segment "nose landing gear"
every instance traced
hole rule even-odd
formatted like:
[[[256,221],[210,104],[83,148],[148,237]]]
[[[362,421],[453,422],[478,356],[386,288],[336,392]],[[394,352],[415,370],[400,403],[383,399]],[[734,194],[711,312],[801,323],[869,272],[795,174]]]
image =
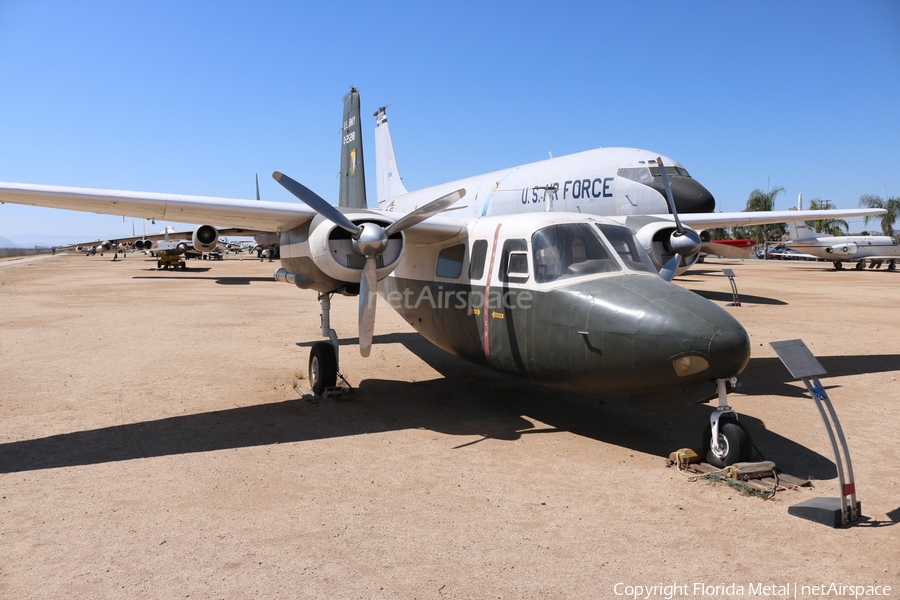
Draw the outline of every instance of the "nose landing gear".
[[[707,462],[716,467],[723,468],[738,462],[748,462],[752,453],[752,443],[749,433],[738,419],[738,414],[727,404],[727,388],[730,384],[733,389],[737,382],[736,378],[729,379],[717,379],[717,385],[719,397],[719,406],[710,416],[710,422],[706,427],[703,437],[703,449]]]

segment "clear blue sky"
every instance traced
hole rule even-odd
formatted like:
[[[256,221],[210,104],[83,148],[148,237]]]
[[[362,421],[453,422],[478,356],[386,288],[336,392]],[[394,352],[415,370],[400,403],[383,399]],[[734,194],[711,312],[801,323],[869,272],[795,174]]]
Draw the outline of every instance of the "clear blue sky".
[[[351,84],[361,89],[365,150],[369,158],[370,202],[374,202],[373,111],[393,100],[389,115],[400,169],[410,189],[590,148],[621,145],[645,148],[674,157],[714,193],[720,210],[741,210],[753,189],[784,186],[775,208],[787,208],[797,197],[831,199],[838,207],[856,207],[861,194],[900,196],[900,5],[896,0],[757,2],[522,2],[167,2],[4,0],[0,2],[0,180],[6,181],[251,198],[258,172],[263,199],[292,201],[270,176],[281,169],[333,202],[337,198],[341,101]],[[6,205],[0,206],[0,236],[44,233],[95,238],[131,233],[132,219]]]

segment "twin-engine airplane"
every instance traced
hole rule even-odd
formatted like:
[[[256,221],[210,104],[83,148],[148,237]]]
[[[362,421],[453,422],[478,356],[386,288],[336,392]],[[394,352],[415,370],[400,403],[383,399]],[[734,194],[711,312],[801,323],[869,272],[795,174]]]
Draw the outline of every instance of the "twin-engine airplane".
[[[832,261],[836,270],[843,270],[843,262],[855,262],[857,270],[865,269],[867,262],[870,269],[876,269],[887,262],[887,271],[896,270],[896,261],[900,259],[900,245],[895,238],[888,236],[832,236],[821,234],[806,225],[805,221],[793,222],[788,222],[791,239],[783,244],[787,247],[812,256]]]
[[[371,353],[377,292],[422,335],[446,351],[480,365],[549,386],[606,394],[651,395],[674,404],[720,398],[705,438],[709,461],[722,465],[750,458],[750,438],[727,403],[726,392],[751,357],[748,333],[731,315],[708,300],[669,282],[695,262],[704,242],[687,224],[703,228],[788,220],[780,213],[689,214],[714,209],[714,198],[677,163],[643,150],[616,148],[584,152],[407,193],[399,177],[384,108],[378,110],[376,133],[378,210],[367,209],[358,94],[353,89],[345,98],[342,137],[340,207],[335,207],[309,189],[278,171],[273,176],[304,204],[8,183],[0,183],[0,202],[4,202],[197,223],[215,222],[230,227],[278,233],[281,265],[275,278],[318,293],[322,311],[322,334],[330,339],[312,345],[309,361],[309,381],[317,394],[335,384],[339,366],[337,333],[330,327],[330,302],[334,293],[359,297],[359,348],[364,357]],[[848,212],[806,211],[804,219],[879,213],[858,208]]]

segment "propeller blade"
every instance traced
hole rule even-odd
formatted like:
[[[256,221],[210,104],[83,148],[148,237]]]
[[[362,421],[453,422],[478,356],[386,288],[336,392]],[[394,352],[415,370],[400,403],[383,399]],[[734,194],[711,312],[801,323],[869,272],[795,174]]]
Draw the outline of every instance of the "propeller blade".
[[[419,223],[445,210],[458,201],[466,195],[465,189],[460,189],[428,203],[405,215],[390,225],[384,230],[388,238],[392,233],[396,233]]]
[[[676,273],[682,257],[676,253],[673,257],[669,259],[659,273],[659,276],[666,281],[671,282]]]
[[[280,172],[276,171],[273,174],[273,178],[296,197],[318,213],[355,236],[359,234],[361,228],[353,223],[333,206],[314,192],[298,182]]]
[[[359,315],[358,320],[360,353],[362,357],[368,357],[370,353],[374,331],[377,296],[377,283],[376,260],[374,256],[369,256],[366,260],[360,283],[359,302]]]
[[[660,170],[662,176],[668,203],[676,224],[676,228],[679,233],[683,233],[684,229],[679,218],[672,193],[669,180],[661,157],[657,157],[657,164]]]

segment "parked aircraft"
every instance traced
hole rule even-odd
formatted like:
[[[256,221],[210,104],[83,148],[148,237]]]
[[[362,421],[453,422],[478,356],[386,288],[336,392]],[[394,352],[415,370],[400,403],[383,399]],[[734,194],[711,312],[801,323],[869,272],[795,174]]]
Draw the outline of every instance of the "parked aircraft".
[[[896,262],[900,257],[900,245],[895,238],[888,236],[830,236],[819,233],[807,226],[804,221],[790,221],[789,226],[791,240],[784,243],[786,247],[815,257],[832,261],[836,270],[841,270],[844,262],[855,262],[857,271],[866,268],[867,262],[870,269],[876,269],[886,262],[888,271],[896,270]]]
[[[726,310],[668,281],[695,261],[703,242],[685,223],[713,227],[787,220],[777,213],[679,214],[679,210],[713,210],[713,197],[677,163],[643,150],[615,149],[591,151],[523,166],[413,192],[406,192],[399,178],[383,107],[377,112],[376,143],[379,211],[366,208],[358,94],[353,89],[345,99],[342,136],[341,207],[335,207],[295,180],[277,171],[272,176],[304,204],[8,183],[0,183],[0,202],[4,202],[201,223],[217,222],[227,226],[271,232],[279,238],[281,266],[275,273],[276,279],[318,292],[323,336],[331,341],[313,344],[309,360],[309,381],[318,394],[334,384],[339,370],[337,333],[330,327],[330,302],[334,294],[357,296],[360,355],[369,356],[373,339],[377,291],[422,335],[445,350],[477,364],[549,386],[600,393],[653,396],[670,403],[688,403],[718,396],[719,406],[711,415],[707,458],[720,466],[749,458],[751,441],[726,398],[751,356],[748,333]],[[857,209],[846,214],[880,214],[876,211]],[[808,218],[822,218],[822,211],[810,211]],[[610,211],[618,220],[597,215]]]

